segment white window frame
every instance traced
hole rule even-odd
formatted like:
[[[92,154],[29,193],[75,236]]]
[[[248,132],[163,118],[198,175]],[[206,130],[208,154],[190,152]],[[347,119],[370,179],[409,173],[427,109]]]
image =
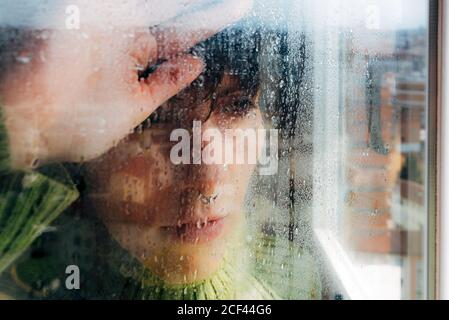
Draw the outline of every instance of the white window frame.
[[[439,198],[437,234],[438,234],[438,244],[437,287],[437,297],[440,299],[449,300],[449,165],[449,146],[447,142],[449,139],[449,46],[449,4],[445,1],[439,0],[440,11],[439,18],[440,22],[441,32],[439,39],[440,57],[438,62],[439,64],[440,93],[439,113],[440,119],[439,125],[440,131],[438,132],[439,136],[440,151],[439,166],[440,171],[439,178]]]
[[[449,90],[449,3],[444,4],[445,0],[429,0],[428,84],[427,95],[427,135],[426,156],[427,160],[426,177],[426,190],[427,228],[425,233],[424,262],[423,270],[426,275],[425,298],[430,299],[449,299],[449,169],[445,170],[443,164],[449,162],[449,146],[441,142],[449,138]],[[351,259],[335,237],[326,227],[322,228],[316,227],[322,225],[335,225],[336,221],[332,221],[338,206],[338,187],[327,188],[319,181],[323,173],[334,175],[335,182],[338,183],[337,170],[333,167],[337,164],[324,161],[324,154],[315,154],[314,179],[314,185],[326,188],[320,189],[319,201],[314,201],[313,212],[326,212],[325,221],[321,221],[313,226],[315,239],[326,266],[327,277],[331,286],[329,290],[329,299],[340,295],[345,299],[370,299],[375,298],[362,287],[357,270]],[[319,101],[315,101],[315,121],[324,121],[326,130],[333,130],[336,135],[339,129],[327,111],[329,106],[338,102],[317,97]],[[331,148],[337,152],[341,147],[339,139],[334,139],[327,148]],[[333,77],[338,77],[340,71],[337,67],[326,71],[326,76]],[[334,56],[338,50],[338,43],[335,43]],[[337,41],[329,34],[329,41]],[[339,59],[335,56],[326,58]]]

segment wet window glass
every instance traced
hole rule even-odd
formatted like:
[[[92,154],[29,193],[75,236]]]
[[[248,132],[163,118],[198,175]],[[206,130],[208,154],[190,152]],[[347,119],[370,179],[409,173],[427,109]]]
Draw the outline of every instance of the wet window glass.
[[[427,0],[312,0],[209,0],[45,1],[0,0],[0,253],[0,299],[429,299],[428,224],[428,143],[427,123],[429,106],[429,28]]]

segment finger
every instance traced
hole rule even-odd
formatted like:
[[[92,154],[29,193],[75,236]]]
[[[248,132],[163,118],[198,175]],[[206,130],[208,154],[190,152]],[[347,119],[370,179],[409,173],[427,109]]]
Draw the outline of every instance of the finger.
[[[207,39],[240,19],[248,12],[252,5],[252,0],[226,0],[214,5],[210,5],[205,9],[188,14],[167,22],[163,23],[152,29],[152,31],[157,41],[157,59],[166,59],[179,53],[187,50],[198,43]]]
[[[134,92],[131,98],[139,106],[132,116],[133,127],[141,123],[153,112],[161,105],[169,99],[177,94],[193,82],[204,70],[204,64],[202,60],[191,55],[180,55],[162,64],[152,73],[146,79],[142,79]]]
[[[138,71],[142,71],[149,65],[150,61],[157,61],[157,43],[155,38],[150,32],[147,28],[134,31],[134,36],[130,45],[130,55],[132,59],[131,61],[137,68]],[[130,76],[135,77],[135,69]]]

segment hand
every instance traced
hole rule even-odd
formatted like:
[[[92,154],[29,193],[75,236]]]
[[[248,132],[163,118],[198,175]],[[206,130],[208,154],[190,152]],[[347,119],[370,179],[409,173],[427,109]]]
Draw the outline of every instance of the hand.
[[[76,30],[52,31],[37,52],[32,52],[32,62],[23,63],[7,76],[2,91],[6,121],[10,142],[13,166],[20,168],[45,163],[62,161],[77,162],[90,160],[99,156],[115,145],[141,123],[159,106],[191,83],[203,71],[203,62],[188,54],[182,53],[197,43],[206,39],[241,17],[251,5],[250,1],[233,0],[210,6],[205,10],[194,12],[160,24],[151,30],[143,28],[104,28],[92,25]],[[139,79],[138,73],[162,58],[166,61],[145,79]]]

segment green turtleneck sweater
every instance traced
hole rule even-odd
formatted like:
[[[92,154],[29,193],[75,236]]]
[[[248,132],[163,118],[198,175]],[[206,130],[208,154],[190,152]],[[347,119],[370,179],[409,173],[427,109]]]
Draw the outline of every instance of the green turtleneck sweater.
[[[168,286],[131,257],[110,238],[101,223],[92,218],[85,218],[70,210],[66,214],[61,215],[80,195],[62,164],[31,171],[16,171],[11,169],[8,140],[0,105],[0,300],[8,291],[10,296],[22,298],[86,298],[129,299],[317,299],[321,297],[320,281],[316,266],[310,254],[280,237],[268,237],[260,234],[247,244],[249,258],[244,264],[227,261],[223,262],[221,269],[206,280],[186,285]],[[64,286],[66,261],[80,266],[83,281],[82,290],[68,291]],[[59,232],[47,235],[43,232],[54,222]]]

